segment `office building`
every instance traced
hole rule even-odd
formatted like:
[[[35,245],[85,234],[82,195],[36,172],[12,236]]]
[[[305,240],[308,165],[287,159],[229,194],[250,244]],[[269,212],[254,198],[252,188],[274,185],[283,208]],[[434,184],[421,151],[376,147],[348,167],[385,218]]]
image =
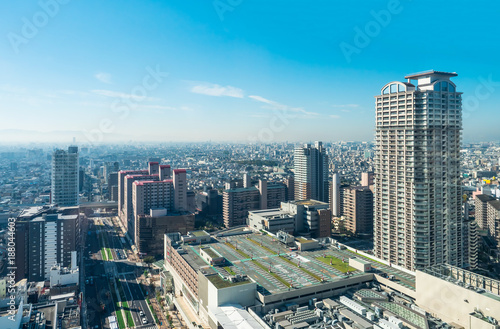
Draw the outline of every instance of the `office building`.
[[[51,197],[51,203],[56,204],[62,207],[79,205],[79,164],[78,147],[74,146],[70,146],[67,151],[58,149],[53,152],[52,157]]]
[[[309,235],[313,238],[323,238],[331,236],[331,213],[328,203],[315,200],[295,200],[281,203],[281,210],[295,216],[295,233],[304,233]]]
[[[365,186],[357,186],[355,187],[348,187],[343,189],[343,214],[345,218],[345,228],[354,234],[362,234],[373,235],[373,194],[369,187]]]
[[[150,209],[149,214],[142,214],[137,216],[137,234],[135,240],[137,243],[137,248],[141,254],[154,255],[162,255],[164,244],[164,236],[166,233],[177,232],[186,235],[189,231],[193,231],[195,226],[195,219],[193,213],[185,211],[168,212],[166,208],[161,208],[159,209]]]
[[[329,186],[328,179],[328,158],[321,142],[316,141],[314,147],[310,144],[305,144],[305,146],[296,148],[294,152],[295,190],[295,200],[301,200],[312,199],[324,202],[328,202],[329,194],[328,190]]]
[[[299,234],[316,238],[320,238],[329,237],[331,233],[331,213],[328,208],[328,204],[314,200],[303,200],[301,201],[296,201],[282,202],[279,208],[249,211],[248,220],[248,226],[254,230],[264,230],[274,234],[281,231],[291,234]]]
[[[381,94],[376,97],[376,143],[375,170],[375,203],[374,250],[377,257],[408,269],[415,270],[442,263],[458,266],[463,266],[462,230],[463,226],[460,160],[460,149],[462,122],[461,117],[461,93],[456,91],[456,86],[450,79],[458,74],[434,71],[429,71],[406,76],[407,82],[390,82],[381,89]]]
[[[195,197],[196,209],[201,216],[222,216],[222,195],[220,195],[216,189],[206,189],[208,190],[198,193]]]
[[[230,227],[240,225],[244,225],[247,223],[248,211],[253,210],[277,208],[281,202],[286,200],[286,185],[279,183],[269,183],[264,180],[259,180],[258,187],[253,186],[245,188],[243,187],[227,189],[223,191],[223,215],[224,225],[229,228]]]
[[[80,238],[80,228],[79,207],[69,207],[61,208],[50,206],[44,206],[42,207],[32,207],[25,210],[17,217],[16,224],[16,255],[15,259],[16,265],[16,281],[26,278],[29,281],[45,281],[50,280],[50,272],[52,267],[57,264],[63,267],[71,267],[72,263],[72,253],[78,251],[80,247],[79,236]]]

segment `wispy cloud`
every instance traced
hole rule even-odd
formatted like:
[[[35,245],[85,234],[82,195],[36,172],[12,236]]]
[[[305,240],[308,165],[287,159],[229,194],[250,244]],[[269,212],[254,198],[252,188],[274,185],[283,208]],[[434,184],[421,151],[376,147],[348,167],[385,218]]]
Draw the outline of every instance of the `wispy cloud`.
[[[176,111],[191,111],[192,109],[186,106],[174,107],[170,106],[158,105],[142,105],[137,109],[142,110],[140,109],[147,110],[157,110]]]
[[[335,119],[339,119],[342,117],[338,115],[331,115],[328,117]]]
[[[199,83],[199,84],[192,86],[190,90],[193,93],[201,94],[211,96],[221,97],[223,96],[239,98],[243,98],[244,94],[243,90],[239,88],[231,86],[222,86],[217,84],[205,83]]]
[[[91,90],[92,93],[103,96],[108,97],[115,98],[130,99],[136,101],[146,101],[144,100],[151,101],[158,100],[157,98],[147,97],[143,97],[145,96],[131,94],[120,92],[108,90]]]
[[[255,95],[248,96],[248,97],[256,101],[269,105],[269,108],[273,110],[278,110],[292,112],[299,113],[309,117],[318,116],[319,114],[314,112],[310,112],[305,110],[302,108],[292,107],[267,99],[261,96]]]
[[[350,113],[352,109],[358,108],[361,106],[358,104],[337,104],[330,106],[334,108],[340,109],[340,111],[348,113],[349,111]]]
[[[111,74],[103,72],[98,72],[100,73],[95,74],[95,78],[100,81],[107,84],[111,84]]]

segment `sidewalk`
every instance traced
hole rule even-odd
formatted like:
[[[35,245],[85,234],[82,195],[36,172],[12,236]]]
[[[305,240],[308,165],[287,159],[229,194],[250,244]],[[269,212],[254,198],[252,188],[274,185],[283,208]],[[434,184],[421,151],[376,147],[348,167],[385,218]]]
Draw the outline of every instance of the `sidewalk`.
[[[173,317],[172,310],[170,315],[172,319],[172,327],[170,327],[169,323],[167,319],[166,314],[158,303],[157,299],[156,298],[156,292],[148,286],[146,288],[148,292],[149,299],[151,303],[151,305],[155,311],[158,318],[162,325],[157,324],[160,329],[166,328],[164,329],[170,328],[182,328],[184,325],[181,320],[177,317]]]

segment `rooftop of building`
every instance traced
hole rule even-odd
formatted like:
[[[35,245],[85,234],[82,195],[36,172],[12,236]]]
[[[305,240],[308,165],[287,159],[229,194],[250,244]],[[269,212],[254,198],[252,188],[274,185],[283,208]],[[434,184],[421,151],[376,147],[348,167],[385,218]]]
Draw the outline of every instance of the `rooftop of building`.
[[[45,220],[43,216],[50,215],[57,215],[57,219],[66,219],[77,218],[79,214],[79,206],[69,207],[59,207],[56,205],[47,205],[45,206],[36,206],[27,208],[22,211],[18,216],[18,220],[23,220],[40,221]]]
[[[422,270],[423,272],[462,287],[474,290],[478,293],[489,297],[497,301],[500,301],[500,281],[468,271],[452,265],[446,264],[438,264],[440,265],[435,265]],[[466,283],[465,278],[469,278]]]
[[[133,184],[139,186],[141,186],[149,184],[158,184],[167,183],[171,183],[174,181],[171,179],[166,179],[164,180],[159,180],[141,181],[134,181]]]
[[[474,197],[476,198],[483,202],[487,202],[490,201],[495,200],[495,198],[489,195],[485,194],[479,194]]]
[[[426,76],[433,75],[442,75],[450,77],[455,77],[459,75],[455,72],[447,72],[431,70],[426,70],[428,71],[424,71],[410,74],[406,76],[405,75],[405,79],[415,79]]]
[[[196,237],[209,236],[210,234],[203,230],[198,230],[196,231],[192,231],[188,232],[188,235],[191,235]]]
[[[302,244],[317,242],[316,240],[310,239],[303,237],[297,237],[295,240]]]
[[[489,205],[496,209],[500,211],[500,200],[491,200],[493,201],[489,201],[488,204]]]
[[[207,277],[210,282],[218,289],[221,289],[250,283],[251,281],[247,278],[242,278],[239,280],[234,282],[229,279],[226,279],[222,277],[218,274],[214,274],[212,275],[208,275]]]
[[[210,247],[202,247],[201,250],[203,250],[206,254],[212,258],[218,258],[222,256],[219,254],[214,250]]]
[[[328,205],[328,203],[316,200],[310,199],[306,200],[299,200],[291,201],[289,202],[298,205],[310,206],[323,205]]]
[[[348,266],[348,259],[353,257],[362,258],[364,257],[348,250],[341,250],[331,247],[303,252],[299,254],[280,242],[274,236],[255,232],[248,234],[224,237],[220,237],[209,243],[202,244],[201,247],[210,247],[227,260],[225,265],[210,267],[208,263],[199,256],[200,245],[194,244],[182,244],[184,252],[182,256],[196,270],[201,269],[206,273],[220,273],[223,277],[235,275],[245,275],[257,283],[257,289],[262,295],[267,295],[286,292],[292,289],[298,289],[318,286],[326,282],[335,282],[353,276],[368,275]],[[373,262],[372,266],[376,272],[385,272],[391,275],[395,275],[395,282],[409,289],[415,289],[415,277],[392,267]],[[313,241],[305,239],[305,243]]]
[[[231,193],[246,192],[257,191],[257,192],[259,191],[257,187],[253,186],[249,187],[241,187],[229,189],[224,190],[224,192]]]
[[[255,214],[268,219],[279,218],[284,218],[293,216],[290,213],[279,208],[273,208],[275,209],[271,209],[259,210],[249,211],[249,213]]]

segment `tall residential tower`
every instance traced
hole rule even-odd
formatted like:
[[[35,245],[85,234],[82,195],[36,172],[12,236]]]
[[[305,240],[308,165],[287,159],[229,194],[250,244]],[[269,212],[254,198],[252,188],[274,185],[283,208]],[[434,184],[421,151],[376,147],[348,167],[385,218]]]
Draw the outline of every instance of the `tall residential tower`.
[[[62,207],[79,205],[79,164],[78,147],[74,146],[70,146],[67,151],[58,149],[53,152],[52,159],[51,195],[51,203],[56,204]]]
[[[462,122],[461,115],[461,93],[456,91],[456,86],[450,79],[458,74],[435,71],[428,71],[406,76],[407,82],[390,82],[381,89],[381,94],[376,97],[376,132],[374,249],[377,257],[412,270],[421,269],[431,265],[445,263],[458,266],[463,266],[463,249],[466,244],[466,236],[462,237],[463,219],[461,209],[460,150]]]
[[[328,158],[321,142],[316,141],[314,146],[307,144],[303,147],[299,147],[295,149],[294,154],[295,186],[295,200],[303,200],[312,199],[324,202],[329,202],[328,162]]]

